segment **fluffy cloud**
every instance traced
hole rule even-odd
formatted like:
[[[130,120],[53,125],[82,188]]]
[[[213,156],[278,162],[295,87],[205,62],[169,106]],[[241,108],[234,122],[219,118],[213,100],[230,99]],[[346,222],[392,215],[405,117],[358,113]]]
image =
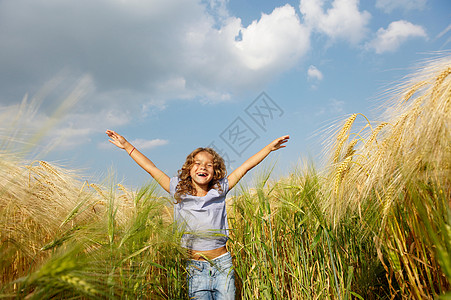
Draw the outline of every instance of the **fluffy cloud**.
[[[380,9],[381,9],[387,13],[389,13],[397,9],[406,10],[422,10],[426,6],[427,0],[377,0],[376,3],[376,7]]]
[[[309,47],[309,31],[302,25],[293,7],[286,5],[285,6],[277,8],[269,15],[263,14],[259,21],[255,21],[246,28],[239,28],[241,36],[240,40],[236,41],[234,45],[240,58],[241,62],[251,70],[274,69],[278,66],[286,68],[296,62],[298,58],[304,54]]]
[[[72,107],[62,128],[67,128],[65,141],[86,140],[80,136],[91,134],[114,123],[108,116],[108,112],[123,116],[122,121],[126,123],[130,115],[145,117],[151,106],[163,107],[170,99],[198,99],[206,101],[226,101],[236,93],[251,89],[258,89],[272,78],[296,65],[310,47],[310,31],[302,25],[293,7],[287,5],[277,8],[271,14],[264,14],[248,26],[243,26],[240,19],[229,15],[224,0],[198,1],[154,0],[150,1],[130,0],[62,1],[50,0],[16,0],[12,1],[0,1],[0,41],[2,48],[0,55],[0,105],[5,107],[18,102],[29,91],[31,95],[57,74],[67,74],[63,86],[56,87],[51,96],[43,101],[38,113],[45,119],[61,99],[61,91],[67,90],[64,86],[87,73],[92,85],[83,100]],[[94,110],[94,122],[87,121]],[[56,135],[65,131],[61,129]]]
[[[128,102],[148,103],[154,101],[159,102],[172,99],[217,97],[225,100],[232,94],[248,87],[252,88],[263,84],[279,73],[291,68],[309,47],[309,31],[301,25],[293,7],[287,5],[276,9],[269,15],[264,14],[247,27],[242,27],[240,19],[229,16],[223,0],[205,3],[196,0],[180,1],[172,0],[134,1],[106,0],[73,2],[69,1],[18,0],[0,2],[0,36],[2,47],[0,77],[0,99],[3,103],[17,101],[24,93],[37,87],[63,69],[76,74],[90,74],[95,84],[96,92],[89,103],[103,105],[113,102],[117,105],[121,101],[110,96],[128,93]]]
[[[332,98],[323,106],[318,107],[318,110],[315,112],[315,116],[320,116],[326,114],[341,114],[344,112],[345,102],[334,98]]]
[[[317,89],[319,85],[320,81],[324,80],[323,79],[323,75],[321,71],[316,67],[312,65],[308,68],[307,74],[308,78],[309,83],[310,82],[312,90],[313,89]]]
[[[323,7],[325,0],[301,0],[300,5],[300,10],[304,17],[305,23],[313,29],[327,35],[331,40],[340,39],[346,40],[354,44],[359,43],[366,35],[368,31],[367,26],[371,17],[371,16],[367,11],[359,12],[359,0],[334,0],[332,3],[330,8],[325,11]]]
[[[413,24],[404,20],[399,21],[393,22],[389,25],[387,29],[381,28],[377,31],[375,39],[370,42],[366,44],[366,48],[374,50],[376,53],[380,54],[386,52],[392,52],[397,50],[403,42],[410,38],[417,37],[427,38],[427,35],[423,27]]]
[[[311,80],[319,80],[319,81],[323,79],[323,75],[320,70],[318,70],[315,66],[311,65],[308,70],[308,78]]]
[[[142,139],[136,139],[129,142],[134,145],[137,149],[143,150],[147,150],[162,146],[169,144],[169,141],[165,139],[154,139],[150,140]],[[96,146],[101,149],[114,149],[111,147],[111,143],[107,141],[103,141]]]
[[[65,151],[82,144],[91,142],[91,136],[95,134],[103,133],[105,128],[114,128],[125,124],[129,122],[130,116],[125,112],[113,110],[109,108],[96,112],[86,113],[70,113],[65,115],[51,114],[50,116],[44,112],[39,110],[39,104],[32,101],[19,104],[14,104],[6,106],[0,106],[0,137],[5,141],[9,141],[12,147],[27,148],[25,147],[33,148],[56,149],[61,151]],[[26,146],[22,145],[26,140]]]
[[[167,140],[159,139],[147,140],[141,139],[137,139],[131,142],[131,143],[136,147],[144,150],[151,149],[156,147],[165,145],[169,143],[169,141]]]
[[[262,14],[261,18],[252,22],[249,26],[243,27],[241,19],[233,17],[227,18],[219,29],[203,24],[199,24],[191,29],[186,36],[186,44],[184,49],[185,79],[185,90],[196,89],[201,92],[204,97],[220,100],[230,98],[230,93],[251,88],[255,88],[284,71],[294,66],[301,57],[306,53],[310,46],[310,32],[306,27],[301,25],[293,7],[287,5],[275,9],[271,14]]]

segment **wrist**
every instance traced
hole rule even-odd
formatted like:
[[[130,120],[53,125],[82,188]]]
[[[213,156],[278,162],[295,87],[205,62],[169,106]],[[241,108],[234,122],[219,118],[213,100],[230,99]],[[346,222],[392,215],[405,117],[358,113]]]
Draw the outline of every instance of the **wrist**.
[[[273,147],[272,144],[269,144],[265,147],[266,149],[267,154],[271,153],[273,151]]]
[[[129,154],[130,154],[131,150],[132,152],[135,147],[131,144],[127,142],[125,146],[124,145],[124,150]]]

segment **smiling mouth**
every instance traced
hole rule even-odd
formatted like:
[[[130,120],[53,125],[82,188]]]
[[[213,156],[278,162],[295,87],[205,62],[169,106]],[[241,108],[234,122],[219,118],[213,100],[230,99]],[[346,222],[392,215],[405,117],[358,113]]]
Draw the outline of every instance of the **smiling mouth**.
[[[205,173],[198,173],[197,175],[200,177],[207,177],[207,174]]]

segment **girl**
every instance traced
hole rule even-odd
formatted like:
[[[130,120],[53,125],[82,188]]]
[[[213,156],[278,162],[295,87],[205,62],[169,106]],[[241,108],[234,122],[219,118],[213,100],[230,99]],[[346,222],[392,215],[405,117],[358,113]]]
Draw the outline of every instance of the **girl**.
[[[110,138],[110,142],[124,150],[168,192],[175,198],[174,211],[174,220],[183,227],[182,247],[186,248],[191,259],[187,262],[189,295],[189,299],[235,299],[235,293],[234,274],[231,255],[226,248],[228,229],[225,201],[226,194],[232,189],[247,172],[261,162],[269,153],[284,147],[289,138],[288,134],[276,139],[247,160],[227,176],[223,159],[212,148],[198,148],[188,155],[184,164],[176,177],[170,178],[163,172],[150,160],[120,135],[113,131],[107,129],[106,133]]]

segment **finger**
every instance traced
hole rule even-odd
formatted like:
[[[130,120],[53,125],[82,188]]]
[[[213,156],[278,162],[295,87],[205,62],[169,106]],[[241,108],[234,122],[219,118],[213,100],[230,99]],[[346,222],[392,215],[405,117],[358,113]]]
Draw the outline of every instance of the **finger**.
[[[283,144],[288,143],[288,140],[284,140],[280,141],[280,144]]]
[[[281,140],[286,141],[288,141],[290,137],[288,135],[286,136],[281,137]]]
[[[112,137],[116,135],[117,134],[113,131],[109,130],[107,130],[106,133],[109,137]]]
[[[285,140],[282,140],[278,143],[280,144],[284,144],[288,142],[288,139],[283,139]]]
[[[279,146],[281,144],[287,143],[289,141],[286,139],[282,139],[284,140],[279,140],[278,142]]]

